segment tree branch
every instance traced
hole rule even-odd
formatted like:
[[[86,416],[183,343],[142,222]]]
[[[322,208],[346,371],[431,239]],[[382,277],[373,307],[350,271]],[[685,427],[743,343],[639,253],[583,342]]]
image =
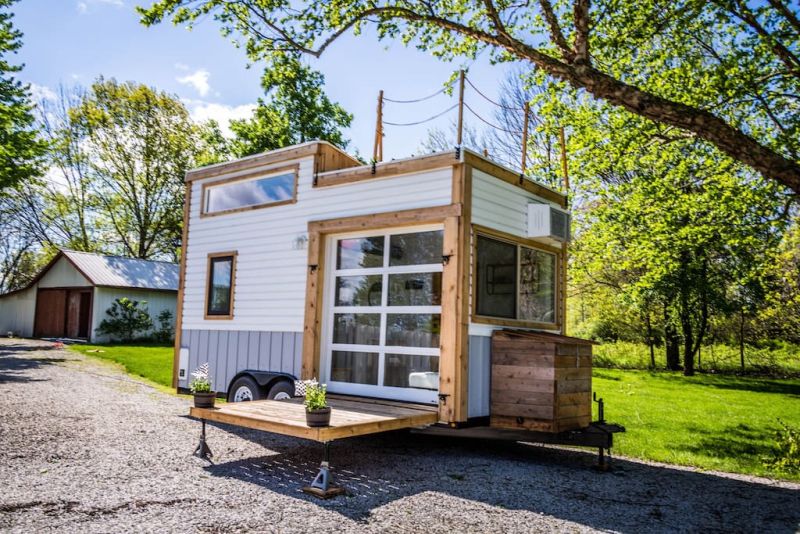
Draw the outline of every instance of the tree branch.
[[[561,52],[561,56],[567,63],[571,63],[575,58],[575,53],[569,45],[564,36],[557,18],[554,12],[551,2],[548,0],[539,0],[539,4],[542,10],[543,15],[548,25],[551,40]]]
[[[574,5],[574,22],[575,26],[574,47],[575,54],[574,63],[579,64],[589,64],[590,60],[589,51],[589,12],[590,0],[575,0]]]

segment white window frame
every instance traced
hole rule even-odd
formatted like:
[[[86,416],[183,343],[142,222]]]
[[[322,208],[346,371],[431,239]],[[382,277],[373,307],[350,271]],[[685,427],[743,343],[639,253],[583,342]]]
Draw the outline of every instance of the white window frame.
[[[429,390],[414,388],[404,388],[382,385],[384,380],[386,354],[398,354],[440,356],[440,347],[408,347],[386,346],[386,320],[388,314],[439,314],[441,323],[442,306],[388,306],[388,278],[390,274],[443,272],[443,265],[441,261],[433,264],[411,265],[388,267],[391,247],[387,245],[392,235],[444,230],[443,224],[435,224],[360,231],[327,236],[325,248],[325,265],[330,266],[324,275],[322,340],[321,349],[320,381],[327,384],[328,392],[431,404],[438,404],[438,390]],[[378,353],[378,385],[360,384],[330,381],[330,371],[333,350],[342,351]],[[336,269],[337,241],[343,239],[369,237],[383,236],[385,240],[383,267],[352,269]],[[379,345],[333,344],[333,320],[336,313],[381,314]],[[361,276],[366,275],[382,275],[381,306],[335,306],[336,276]]]

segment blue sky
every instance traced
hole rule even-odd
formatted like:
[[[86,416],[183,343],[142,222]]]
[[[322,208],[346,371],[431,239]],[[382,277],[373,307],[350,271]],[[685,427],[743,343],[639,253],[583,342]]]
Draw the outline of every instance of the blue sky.
[[[191,31],[166,23],[149,29],[141,26],[134,10],[137,0],[22,0],[13,7],[16,27],[25,32],[19,58],[26,65],[19,78],[31,84],[36,95],[45,95],[60,85],[88,85],[99,75],[144,83],[177,95],[183,100],[194,117],[200,119],[215,118],[225,123],[228,118],[246,116],[262,92],[259,83],[262,66],[256,64],[248,70],[246,54],[220,35],[216,23],[209,18]],[[394,42],[380,42],[369,36],[355,37],[348,35],[330,47],[319,60],[309,59],[311,65],[325,74],[327,94],[356,116],[347,136],[352,141],[347,150],[370,157],[372,152],[377,92],[381,89],[394,99],[411,99],[436,92],[460,64],[444,63],[424,53]],[[446,128],[455,117],[454,111],[434,122],[417,127],[388,127],[384,145],[384,159],[406,157],[416,152],[429,127],[436,125]],[[388,121],[410,122],[430,116],[452,105],[456,101],[444,95],[414,106],[387,105],[385,116]],[[493,98],[508,67],[491,65],[484,58],[469,66],[472,82]],[[468,95],[469,103],[487,118],[493,111],[476,95]]]

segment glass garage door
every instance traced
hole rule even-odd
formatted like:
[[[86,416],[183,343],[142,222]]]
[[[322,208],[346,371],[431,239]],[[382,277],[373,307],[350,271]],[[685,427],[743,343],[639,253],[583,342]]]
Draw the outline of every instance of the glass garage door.
[[[328,373],[323,378],[328,384],[329,391],[334,392],[436,404],[438,400],[443,233],[441,228],[415,229],[332,237],[329,244],[326,298],[324,360],[323,367]]]

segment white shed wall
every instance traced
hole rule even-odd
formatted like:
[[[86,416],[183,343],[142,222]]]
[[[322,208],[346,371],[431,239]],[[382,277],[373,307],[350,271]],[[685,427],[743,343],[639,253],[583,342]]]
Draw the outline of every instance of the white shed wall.
[[[31,337],[33,334],[33,330],[36,296],[36,285],[30,288],[11,295],[0,297],[0,335],[6,336],[9,331],[13,332],[16,337]]]
[[[159,328],[158,315],[165,309],[170,311],[173,317],[172,322],[173,328],[175,324],[177,292],[154,291],[120,288],[113,288],[95,287],[92,311],[91,336],[92,342],[104,342],[109,341],[108,336],[96,334],[95,330],[106,316],[106,312],[112,305],[115,299],[124,297],[140,301],[146,301],[149,313],[155,328]]]
[[[87,287],[92,285],[66,258],[61,257],[50,269],[38,283],[39,287],[45,288],[76,287]]]
[[[209,330],[301,332],[303,327],[307,270],[307,246],[297,247],[296,240],[306,235],[309,221],[445,205],[451,204],[452,171],[450,167],[432,171],[330,187],[313,188],[313,157],[300,160],[297,203],[201,218],[202,183],[209,183],[221,178],[193,181],[186,261],[183,330]],[[204,307],[207,261],[208,253],[238,251],[234,303],[234,318],[230,320],[204,320]]]

